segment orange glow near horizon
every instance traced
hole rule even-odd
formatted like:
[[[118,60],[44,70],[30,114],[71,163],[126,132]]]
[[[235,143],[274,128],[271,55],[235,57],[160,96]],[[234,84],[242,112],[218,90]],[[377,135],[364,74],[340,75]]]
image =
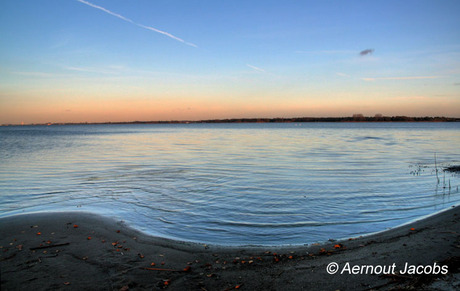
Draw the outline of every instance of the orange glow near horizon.
[[[460,3],[452,0],[440,5],[429,2],[418,3],[417,9],[403,0],[395,10],[393,4],[382,1],[350,2],[343,6],[319,1],[313,5],[307,1],[270,2],[256,1],[215,1],[209,5],[196,5],[183,1],[140,1],[135,7],[124,1],[67,1],[20,1],[4,0],[0,16],[2,41],[0,48],[0,124],[69,123],[194,120],[244,118],[346,117],[354,114],[396,116],[439,116],[460,118],[460,42],[458,10]]]
[[[379,102],[364,99],[314,98],[296,98],[277,100],[268,98],[266,103],[263,98],[253,98],[254,102],[246,102],[235,100],[212,100],[208,98],[195,99],[177,98],[173,100],[163,99],[153,100],[145,99],[117,99],[111,100],[104,98],[97,100],[70,104],[56,100],[34,102],[33,106],[5,102],[0,111],[0,124],[62,123],[153,121],[224,119],[230,118],[321,117],[337,117],[350,116],[356,113],[360,113],[366,116],[373,116],[378,113],[388,116],[402,115],[411,116],[438,116],[455,117],[459,115],[456,108],[460,108],[460,102],[445,98],[434,100],[416,95],[415,97],[387,98]]]

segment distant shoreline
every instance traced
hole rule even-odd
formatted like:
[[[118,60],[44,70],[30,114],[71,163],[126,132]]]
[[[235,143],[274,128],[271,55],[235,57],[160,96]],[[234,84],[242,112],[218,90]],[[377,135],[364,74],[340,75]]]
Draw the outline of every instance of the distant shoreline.
[[[356,115],[349,117],[306,117],[284,118],[242,118],[220,119],[196,120],[187,120],[139,121],[117,122],[100,122],[56,123],[52,122],[44,123],[16,124],[2,124],[1,126],[32,126],[55,125],[87,125],[110,124],[186,124],[209,123],[291,123],[326,122],[459,122],[460,118],[452,117],[419,117],[397,116],[381,116],[367,117],[360,115]]]

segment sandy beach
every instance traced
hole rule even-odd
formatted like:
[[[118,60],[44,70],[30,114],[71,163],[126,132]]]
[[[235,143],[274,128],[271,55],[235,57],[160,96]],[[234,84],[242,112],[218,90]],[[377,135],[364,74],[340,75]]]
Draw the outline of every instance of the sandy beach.
[[[181,242],[148,236],[128,227],[124,223],[91,214],[78,212],[64,213],[45,213],[13,216],[0,219],[0,248],[1,290],[226,290],[385,290],[400,289],[455,290],[460,288],[460,207],[453,207],[446,211],[416,222],[373,235],[316,245],[288,247],[227,247]]]

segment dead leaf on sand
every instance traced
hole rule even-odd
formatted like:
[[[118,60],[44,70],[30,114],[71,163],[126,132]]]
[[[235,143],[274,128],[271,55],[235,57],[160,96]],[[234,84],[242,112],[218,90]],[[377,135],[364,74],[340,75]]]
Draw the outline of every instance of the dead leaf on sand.
[[[191,266],[186,266],[183,270],[184,272],[188,272],[191,271]]]

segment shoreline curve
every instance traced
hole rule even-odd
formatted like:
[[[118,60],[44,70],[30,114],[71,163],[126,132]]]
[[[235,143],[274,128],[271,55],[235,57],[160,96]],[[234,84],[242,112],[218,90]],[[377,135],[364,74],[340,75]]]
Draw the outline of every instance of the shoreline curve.
[[[148,235],[130,227],[119,221],[89,213],[69,212],[22,214],[0,218],[0,266],[2,290],[31,289],[44,290],[48,289],[137,290],[167,288],[173,290],[219,290],[232,289],[238,286],[256,290],[296,290],[316,288],[336,290],[359,290],[374,289],[385,290],[394,288],[427,286],[432,289],[456,288],[460,286],[459,268],[460,264],[460,207],[456,206],[413,222],[387,230],[355,238],[333,241],[305,246],[300,245],[264,246],[234,246],[212,245],[174,240]],[[428,266],[443,264],[448,268],[448,274],[416,274],[404,277],[400,273],[390,274],[350,274],[344,269],[347,263],[356,266],[396,266],[396,271],[403,272],[405,265]],[[327,266],[333,262],[337,263],[341,272],[334,275],[327,274]]]

